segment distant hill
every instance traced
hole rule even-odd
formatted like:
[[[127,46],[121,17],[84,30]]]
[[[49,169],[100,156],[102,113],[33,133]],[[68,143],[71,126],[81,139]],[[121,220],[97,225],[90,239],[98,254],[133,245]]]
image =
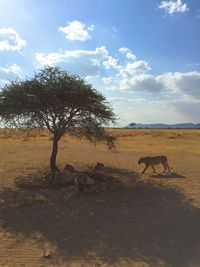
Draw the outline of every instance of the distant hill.
[[[135,125],[129,125],[124,128],[139,128],[146,129],[144,128],[151,129],[200,129],[200,123],[196,124],[190,123],[172,124],[164,124],[160,123],[154,124],[147,124],[135,123]]]

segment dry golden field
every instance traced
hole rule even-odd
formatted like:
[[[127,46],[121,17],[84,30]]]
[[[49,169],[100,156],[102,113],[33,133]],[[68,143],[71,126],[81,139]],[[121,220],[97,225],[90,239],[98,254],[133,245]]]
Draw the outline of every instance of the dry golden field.
[[[200,267],[200,130],[141,130],[115,129],[110,131],[118,138],[118,149],[116,153],[108,152],[104,146],[95,146],[85,141],[77,141],[65,135],[59,146],[58,165],[61,169],[68,163],[80,170],[90,168],[98,162],[104,163],[106,167],[106,172],[118,178],[121,183],[115,188],[97,193],[75,195],[72,186],[41,186],[35,181],[41,181],[43,172],[48,169],[48,165],[52,142],[47,132],[42,132],[35,137],[32,132],[28,140],[20,133],[11,138],[9,131],[0,130],[0,266],[10,267],[21,266],[29,267],[56,266],[96,266],[130,266],[145,267],[149,266],[195,267]],[[162,167],[156,167],[158,174],[153,174],[150,168],[144,175],[140,174],[143,168],[137,164],[138,157],[164,154],[168,157],[169,165],[174,168],[167,174],[162,174]],[[15,181],[18,176],[18,181],[30,181],[29,185],[22,187],[17,186]]]

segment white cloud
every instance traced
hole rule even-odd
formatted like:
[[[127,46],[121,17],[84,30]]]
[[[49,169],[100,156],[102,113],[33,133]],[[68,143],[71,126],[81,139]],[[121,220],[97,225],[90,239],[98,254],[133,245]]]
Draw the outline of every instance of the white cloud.
[[[130,49],[125,47],[122,47],[117,50],[123,54],[127,54],[125,53],[130,52],[132,51]]]
[[[175,13],[184,13],[188,11],[190,9],[188,8],[186,3],[182,3],[182,0],[171,1],[171,0],[169,1],[161,1],[160,5],[159,6],[160,9],[164,9],[166,13],[171,14],[169,15],[173,15]]]
[[[158,76],[157,79],[161,81],[165,87],[165,89],[174,91],[175,92],[181,92],[189,96],[191,96],[200,99],[200,72],[196,71],[194,71],[190,72],[182,73],[178,72],[172,73],[168,73]]]
[[[7,74],[12,73],[20,77],[21,77],[22,73],[22,68],[16,64],[14,62],[13,64],[9,66],[6,68],[0,67],[0,72],[6,73]]]
[[[119,90],[119,86],[118,82],[115,78],[110,76],[111,77],[104,77],[103,76],[102,81],[105,86],[106,90],[114,91]]]
[[[36,59],[40,64],[45,65],[53,65],[57,64],[61,62],[65,62],[72,59],[76,59],[80,60],[80,57],[83,61],[83,58],[81,57],[86,57],[91,63],[92,64],[100,64],[100,62],[108,57],[108,52],[105,46],[100,46],[102,47],[98,47],[94,50],[71,50],[55,52],[52,52],[46,55],[43,53],[36,53]]]
[[[107,70],[111,65],[115,70],[115,74],[112,73],[112,76],[104,77],[101,79],[107,90],[117,90],[123,92],[127,91],[132,92],[137,92],[156,93],[160,92],[164,90],[164,86],[162,82],[159,78],[154,76],[149,73],[151,69],[149,63],[143,60],[134,60],[130,55],[129,61],[124,64],[120,64],[119,60],[112,61],[112,57],[108,56],[109,60],[107,60],[106,65],[104,61],[103,64]],[[132,54],[132,52],[129,48],[123,47],[117,50],[128,58],[127,55]],[[110,62],[110,64],[107,63]]]
[[[95,79],[96,81],[99,77],[99,72],[97,72],[96,75],[88,75],[84,77],[85,79],[86,80],[91,83],[92,81],[92,83],[95,82]]]
[[[181,73],[179,72],[170,73],[166,73],[159,75],[151,75],[147,73],[133,75],[133,77],[121,78],[119,82],[119,87],[121,91],[133,91],[137,92],[138,91],[143,92],[154,93],[163,92],[163,99],[170,95],[171,96],[179,94],[182,98],[186,96],[200,99],[200,72],[196,71],[192,72]]]
[[[80,22],[75,20],[75,21],[68,22],[68,25],[64,27],[59,27],[59,31],[63,32],[65,34],[65,38],[71,41],[77,41],[75,40],[82,41],[82,42],[91,39],[91,35],[88,33],[93,31],[95,27],[94,25],[89,25],[87,28],[86,25]]]
[[[98,73],[102,63],[104,61],[108,58],[108,54],[109,54],[105,46],[100,46],[102,47],[98,47],[94,50],[70,50],[66,51],[52,52],[46,55],[43,53],[37,53],[35,54],[37,62],[41,65],[60,65],[69,71],[74,72],[82,76],[96,76]]]
[[[142,94],[148,98],[151,96],[155,98],[159,96],[159,100],[163,99],[179,97],[182,99],[185,97],[190,97],[200,99],[200,72],[196,71],[181,73],[182,72],[165,73],[158,75],[153,75],[151,72],[151,68],[148,62],[144,60],[137,60],[133,61],[132,59],[124,62],[123,57],[121,63],[120,58],[111,56],[104,45],[93,50],[73,50],[53,52],[48,54],[40,53],[36,53],[36,61],[42,65],[58,65],[73,73],[76,73],[81,76],[93,81],[94,84],[98,84],[99,87],[108,90],[124,92],[133,92],[136,94]],[[131,51],[127,48],[120,48],[120,53],[126,57],[126,54]]]
[[[192,98],[200,100],[200,72],[197,71],[181,73],[179,72],[170,73],[166,73],[159,75],[154,75],[150,74],[142,68],[142,69],[137,72],[131,69],[130,74],[132,73],[132,75],[125,75],[122,71],[123,67],[121,67],[120,72],[113,76],[103,77],[102,81],[105,86],[106,90],[114,90],[124,92],[132,92],[144,94],[146,93],[157,96],[159,95],[159,99],[165,99],[170,98],[172,99],[177,96],[181,98],[181,99],[186,98],[190,98],[190,103]]]
[[[103,77],[102,80],[104,83],[104,84],[108,85],[113,83],[113,78],[111,77]]]
[[[91,25],[87,27],[88,31],[92,32],[93,30],[94,32],[95,26],[96,25],[91,24]]]
[[[136,61],[136,56],[131,52],[127,52],[126,57],[129,59],[134,61],[135,59]]]
[[[163,85],[157,78],[152,75],[146,74],[138,74],[140,75],[136,75],[131,78],[126,78],[121,80],[120,85],[121,92],[122,91],[130,91],[156,93],[157,93],[163,90],[164,89]]]
[[[107,60],[103,62],[103,66],[104,65],[106,69],[112,68],[116,68],[118,64],[117,58],[116,60],[114,57],[110,56],[109,55]]]
[[[19,36],[19,35],[14,28],[1,28],[0,31],[0,51],[19,51],[27,45],[27,42]]]
[[[161,102],[143,98],[131,98],[118,97],[114,98],[110,98],[109,101],[114,105],[116,114],[119,114],[120,119],[119,123],[121,127],[129,124],[130,122],[145,123],[171,123],[184,122],[188,122],[195,121],[191,118],[186,118],[185,114],[177,109],[175,106],[168,103]]]
[[[124,126],[128,124],[133,121],[143,123],[172,123],[189,122],[198,123],[199,121],[200,105],[200,101],[192,98],[187,98],[179,99],[181,98],[167,99],[157,99],[153,98],[153,99],[137,97],[134,96],[134,98],[124,97],[111,97],[107,99],[111,102],[115,108],[116,113],[120,114],[120,125]]]
[[[146,73],[146,72],[151,70],[151,68],[147,62],[142,60],[138,60],[140,61],[136,61],[129,63],[128,62],[125,66],[121,66],[120,70],[120,74],[124,77],[132,76],[137,74]]]
[[[128,59],[131,60],[135,61],[136,59],[136,57],[129,48],[123,47],[121,48],[119,48],[118,51],[123,54],[125,54]]]

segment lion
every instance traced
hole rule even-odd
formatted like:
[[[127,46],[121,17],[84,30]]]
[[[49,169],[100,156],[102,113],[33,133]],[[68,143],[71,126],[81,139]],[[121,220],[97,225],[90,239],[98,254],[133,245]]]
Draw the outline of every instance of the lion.
[[[80,172],[74,169],[74,167],[72,165],[66,164],[65,169],[64,167],[63,173],[70,175],[72,177],[75,188],[75,192],[78,194],[79,194],[81,189],[83,189],[84,191],[88,190],[87,191],[91,192],[93,187],[95,184],[95,182],[89,177],[88,173],[84,172]]]
[[[74,179],[75,192],[78,194],[81,192],[79,191],[83,188],[84,190],[86,186],[87,190],[89,190],[90,193],[92,191],[92,187],[96,184],[95,183],[87,174],[86,176],[83,172],[83,174],[77,174]]]
[[[154,174],[156,171],[154,166],[157,165],[162,164],[164,168],[164,171],[163,172],[167,171],[166,170],[170,171],[170,166],[169,168],[167,157],[163,155],[159,156],[149,157],[143,157],[138,160],[138,164],[140,164],[144,163],[145,165],[145,167],[141,174],[142,174],[146,171],[149,166],[151,166],[151,169],[152,167]]]

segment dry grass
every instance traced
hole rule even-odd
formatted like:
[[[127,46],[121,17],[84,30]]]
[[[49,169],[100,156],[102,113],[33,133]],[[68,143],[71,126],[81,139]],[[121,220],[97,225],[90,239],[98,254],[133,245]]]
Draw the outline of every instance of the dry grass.
[[[61,169],[68,163],[72,165],[77,169],[87,169],[100,161],[107,166],[107,174],[120,177],[121,187],[112,191],[74,196],[72,187],[57,187],[24,189],[15,187],[15,177],[33,177],[38,179],[42,177],[41,173],[48,168],[48,163],[51,150],[51,138],[46,131],[42,131],[36,135],[33,131],[29,133],[30,138],[20,131],[13,133],[0,129],[0,145],[1,149],[0,162],[0,266],[12,267],[17,266],[133,266],[166,266],[195,267],[200,266],[200,138],[200,130],[140,130],[118,129],[110,130],[118,139],[118,149],[117,153],[108,152],[104,146],[94,146],[85,141],[77,141],[67,136],[64,137],[59,146],[58,164]],[[137,166],[138,157],[163,154],[168,157],[169,163],[173,168],[173,172],[167,175],[153,175],[149,169],[145,175],[139,175],[144,166]],[[158,167],[157,171],[161,172],[163,168]]]

